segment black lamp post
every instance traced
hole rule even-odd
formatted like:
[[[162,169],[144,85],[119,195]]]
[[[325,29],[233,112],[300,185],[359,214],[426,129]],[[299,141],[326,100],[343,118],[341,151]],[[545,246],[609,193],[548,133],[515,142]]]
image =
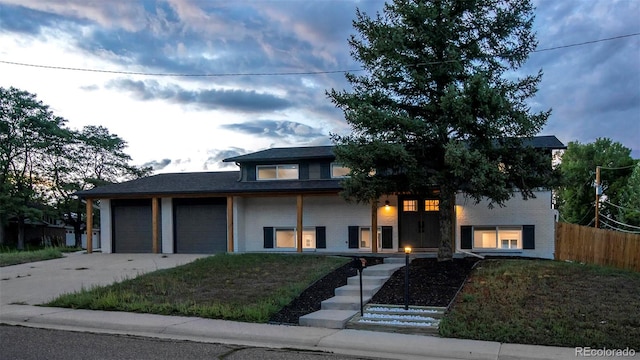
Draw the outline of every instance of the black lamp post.
[[[405,252],[405,294],[404,298],[405,302],[405,310],[408,310],[409,298],[409,256],[411,252],[411,247],[406,247],[404,248]]]

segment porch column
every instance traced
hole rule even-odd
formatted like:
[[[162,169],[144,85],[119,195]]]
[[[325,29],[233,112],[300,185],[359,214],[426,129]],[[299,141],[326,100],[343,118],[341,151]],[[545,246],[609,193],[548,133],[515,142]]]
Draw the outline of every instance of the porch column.
[[[87,231],[86,242],[87,252],[88,254],[92,253],[92,244],[93,222],[93,199],[86,199],[86,233]]]
[[[298,230],[296,234],[297,236],[297,252],[302,252],[303,248],[303,196],[298,194],[297,199],[297,228]]]
[[[377,241],[378,237],[377,234],[378,220],[377,216],[378,208],[378,203],[377,199],[373,199],[371,203],[371,240],[371,245],[372,253],[378,253],[378,245]]]
[[[159,253],[159,228],[158,230],[159,222],[158,220],[159,216],[159,203],[158,198],[154,197],[152,200],[152,253]]]
[[[227,252],[234,253],[234,225],[233,206],[234,196],[227,196]]]

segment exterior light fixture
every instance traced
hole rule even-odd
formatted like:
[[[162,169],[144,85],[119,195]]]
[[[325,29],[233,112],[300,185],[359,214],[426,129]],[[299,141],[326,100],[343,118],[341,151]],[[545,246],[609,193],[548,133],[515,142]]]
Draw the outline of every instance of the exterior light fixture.
[[[389,200],[385,200],[385,207],[387,210],[390,206],[390,204]]]
[[[405,254],[407,254],[407,255],[411,253],[412,249],[412,248],[407,246],[407,247],[404,248]]]

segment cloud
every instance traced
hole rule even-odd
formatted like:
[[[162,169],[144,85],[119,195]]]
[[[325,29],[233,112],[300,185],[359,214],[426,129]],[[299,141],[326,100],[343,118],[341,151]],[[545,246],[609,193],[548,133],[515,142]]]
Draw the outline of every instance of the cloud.
[[[208,157],[205,162],[203,168],[204,170],[217,169],[226,169],[237,170],[237,166],[233,163],[222,162],[222,160],[233,157],[245,154],[251,152],[245,149],[233,147],[225,150],[220,150],[214,149],[208,150]]]
[[[142,163],[142,167],[151,167],[153,171],[156,171],[161,170],[168,166],[172,161],[169,159],[163,159],[159,161],[154,160],[147,162],[143,164]]]
[[[197,108],[207,110],[225,110],[245,112],[268,112],[286,109],[292,105],[289,101],[271,94],[257,92],[253,90],[226,90],[210,89],[188,90],[177,85],[162,85],[155,80],[139,81],[127,79],[119,79],[108,82],[107,88],[127,91],[133,94],[138,100],[163,100],[182,105],[191,105]]]
[[[290,121],[264,120],[254,120],[246,122],[233,124],[226,124],[221,126],[224,128],[246,134],[263,136],[268,138],[281,139],[291,137],[301,139],[311,139],[326,136],[321,130],[301,123]]]

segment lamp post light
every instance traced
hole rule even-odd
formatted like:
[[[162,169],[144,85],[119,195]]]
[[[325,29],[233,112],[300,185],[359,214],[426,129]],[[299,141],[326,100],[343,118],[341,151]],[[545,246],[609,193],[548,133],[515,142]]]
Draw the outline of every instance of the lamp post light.
[[[404,295],[405,304],[404,309],[408,311],[409,295],[409,256],[411,252],[411,247],[406,247],[404,248],[405,252],[405,297]]]

